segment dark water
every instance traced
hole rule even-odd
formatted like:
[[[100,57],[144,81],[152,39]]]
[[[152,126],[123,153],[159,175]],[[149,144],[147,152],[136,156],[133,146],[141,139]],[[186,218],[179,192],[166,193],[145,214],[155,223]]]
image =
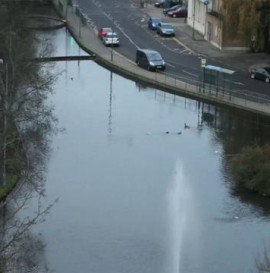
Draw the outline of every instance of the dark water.
[[[242,147],[255,141],[262,143],[269,139],[269,124],[260,117],[237,113],[169,94],[143,86],[114,74],[91,61],[57,63],[55,70],[61,73],[54,87],[55,93],[50,100],[55,106],[55,113],[59,120],[59,126],[66,129],[54,137],[51,146],[53,151],[48,164],[46,178],[46,191],[47,197],[44,202],[48,204],[59,196],[59,201],[52,209],[45,222],[33,228],[32,233],[40,233],[46,245],[45,249],[44,262],[57,273],[134,273],[205,273],[216,272],[223,273],[256,272],[255,259],[270,242],[270,201],[248,193],[236,191],[229,170],[229,162],[232,154],[238,153]],[[65,31],[57,31],[52,35],[57,51],[54,55],[75,54],[83,54]],[[190,128],[185,129],[185,122]]]

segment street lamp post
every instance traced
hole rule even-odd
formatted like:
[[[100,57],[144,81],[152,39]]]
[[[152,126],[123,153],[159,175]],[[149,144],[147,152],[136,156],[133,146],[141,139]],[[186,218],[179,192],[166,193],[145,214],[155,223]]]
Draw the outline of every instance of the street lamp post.
[[[3,61],[3,59],[0,59],[0,64],[1,66],[2,64],[5,75],[5,81],[4,100],[4,107],[3,111],[4,115],[4,119],[3,138],[3,186],[7,185],[6,184],[6,140],[7,122],[7,116],[8,106],[7,102],[8,98],[8,63]]]
[[[65,11],[65,18],[67,22],[68,12],[68,8],[69,0],[66,0],[66,1],[65,5],[66,3]]]
[[[195,10],[196,4],[196,0],[193,0],[193,14],[192,18],[193,16],[193,21],[192,34],[192,38],[195,39],[195,14],[196,8]]]

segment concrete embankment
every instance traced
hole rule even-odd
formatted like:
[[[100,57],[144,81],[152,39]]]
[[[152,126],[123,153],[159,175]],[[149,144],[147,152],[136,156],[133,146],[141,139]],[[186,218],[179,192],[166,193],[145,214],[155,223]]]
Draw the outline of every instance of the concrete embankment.
[[[67,5],[67,1],[63,1],[59,6],[59,0],[53,0],[52,2],[60,15],[66,18],[68,28],[76,41],[86,52],[96,55],[96,62],[107,68],[124,76],[135,80],[140,81],[163,90],[177,94],[182,95],[201,100],[243,110],[267,116],[270,116],[270,100],[265,97],[260,97],[256,95],[248,93],[243,93],[240,95],[235,90],[224,90],[215,86],[204,83],[185,80],[174,77],[165,73],[154,72],[150,72],[138,67],[135,62],[126,58],[114,50],[105,47],[97,37],[96,30],[87,21],[87,19],[77,7],[73,6]]]

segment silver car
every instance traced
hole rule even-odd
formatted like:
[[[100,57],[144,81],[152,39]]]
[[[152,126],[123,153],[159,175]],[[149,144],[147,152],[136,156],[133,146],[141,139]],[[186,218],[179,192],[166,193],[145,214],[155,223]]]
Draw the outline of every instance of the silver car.
[[[168,23],[166,23],[160,22],[157,27],[157,33],[162,36],[175,36],[175,31],[172,25]]]

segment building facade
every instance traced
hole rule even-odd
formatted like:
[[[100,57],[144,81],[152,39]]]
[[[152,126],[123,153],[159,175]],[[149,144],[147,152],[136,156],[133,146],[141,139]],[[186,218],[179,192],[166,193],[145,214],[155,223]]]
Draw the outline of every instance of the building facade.
[[[220,49],[229,50],[246,50],[247,48],[243,40],[240,35],[236,39],[231,39],[228,34],[228,31],[226,31],[226,26],[223,19],[222,8],[222,0],[188,0],[188,24],[195,30],[202,34],[207,41],[216,47]]]
[[[206,13],[206,5],[203,3],[206,1],[202,0],[188,0],[188,15],[187,22],[193,29],[197,31],[204,36],[205,35],[205,31]]]

